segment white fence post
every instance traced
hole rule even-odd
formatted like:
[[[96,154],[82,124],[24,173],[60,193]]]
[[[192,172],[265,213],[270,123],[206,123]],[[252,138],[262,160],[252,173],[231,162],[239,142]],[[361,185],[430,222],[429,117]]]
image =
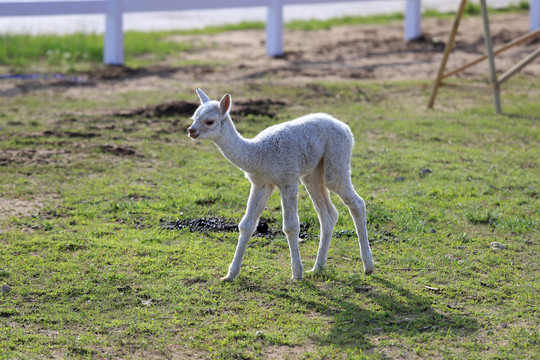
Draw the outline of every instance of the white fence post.
[[[531,0],[530,3],[530,31],[532,31],[540,28],[540,0]]]
[[[123,0],[108,0],[106,19],[106,25],[104,39],[104,63],[111,65],[122,65],[124,62],[124,49],[123,26]]]
[[[405,15],[404,34],[404,39],[407,41],[415,39],[421,36],[421,0],[407,0],[406,3]]]
[[[269,3],[267,12],[266,33],[266,47],[268,56],[278,56],[283,55],[283,8],[281,0],[270,0]]]

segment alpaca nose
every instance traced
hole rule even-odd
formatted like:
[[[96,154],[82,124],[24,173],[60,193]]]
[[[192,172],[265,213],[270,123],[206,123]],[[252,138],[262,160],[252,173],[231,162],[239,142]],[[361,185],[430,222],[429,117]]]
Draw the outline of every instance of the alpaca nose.
[[[192,138],[193,138],[197,137],[196,130],[191,127],[189,127],[188,130],[188,136]]]

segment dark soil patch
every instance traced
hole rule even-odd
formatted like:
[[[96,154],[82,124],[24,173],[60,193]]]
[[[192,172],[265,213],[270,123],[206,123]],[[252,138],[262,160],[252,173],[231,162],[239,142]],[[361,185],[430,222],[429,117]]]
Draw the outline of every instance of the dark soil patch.
[[[231,220],[220,217],[212,217],[210,218],[179,219],[174,221],[164,221],[163,219],[161,225],[162,229],[171,230],[175,230],[188,229],[192,232],[216,232],[214,231],[223,232],[234,232],[238,231],[238,225]]]
[[[161,219],[160,225],[162,229],[169,230],[176,230],[187,229],[191,232],[200,232],[204,233],[213,232],[238,232],[238,225],[234,220],[221,217],[213,217],[209,218],[199,218],[187,219],[169,220]],[[265,219],[261,218],[253,235],[257,237],[262,237],[272,239],[278,235],[283,233],[280,230],[271,227],[273,221],[269,219]],[[303,239],[313,238],[313,235],[310,231],[310,224],[301,222],[300,225],[300,233],[299,237]]]
[[[125,66],[105,65],[105,66],[96,68],[89,72],[85,73],[86,77],[93,80],[121,80],[141,76],[168,76],[177,71],[175,68],[164,66],[158,66],[135,68]]]
[[[29,134],[28,137],[50,137],[71,138],[89,138],[98,137],[100,134],[90,132],[70,131],[46,130],[42,132]]]
[[[151,106],[147,106],[133,110],[122,111],[114,114],[115,116],[126,117],[141,117],[151,118],[172,117],[176,116],[185,117],[191,117],[199,106],[200,103],[183,101],[173,101]],[[272,118],[276,117],[276,111],[287,104],[285,102],[271,99],[250,99],[248,100],[239,100],[234,102],[231,114],[234,119],[250,116],[262,116]]]
[[[9,150],[3,150],[0,156],[0,166],[6,166],[11,163],[20,164],[25,164],[29,165],[34,164],[49,164],[55,162],[60,161],[59,155],[66,155],[71,153],[71,151],[63,149],[48,149],[26,148],[27,149]]]
[[[12,162],[13,162],[13,159],[5,157],[0,157],[0,166],[6,166]]]
[[[120,146],[105,144],[99,146],[102,152],[107,153],[109,153],[118,156],[131,156],[135,155],[138,156],[143,156],[139,154],[135,150],[129,147],[124,146]]]
[[[409,50],[423,52],[443,52],[447,44],[439,38],[431,36],[428,34],[422,34],[420,37],[408,42],[407,45],[407,49]]]
[[[180,116],[185,117],[192,116],[196,109],[198,108],[199,104],[194,102],[178,101],[173,101],[152,106],[148,106],[141,108],[129,111],[124,111],[114,114],[115,116],[128,117],[137,117],[156,118],[165,117]]]
[[[136,68],[126,66],[104,65],[106,66],[96,68],[84,74],[89,79],[93,81],[106,80],[124,80],[128,79],[152,76],[155,77],[167,78],[176,73],[185,73],[196,77],[213,73],[215,70],[212,66],[198,65],[179,67],[174,67],[159,65]]]
[[[287,104],[282,101],[270,99],[250,99],[248,100],[242,100],[234,101],[231,113],[232,116],[246,117],[251,115],[254,116],[262,116],[272,118],[276,117],[276,111]]]

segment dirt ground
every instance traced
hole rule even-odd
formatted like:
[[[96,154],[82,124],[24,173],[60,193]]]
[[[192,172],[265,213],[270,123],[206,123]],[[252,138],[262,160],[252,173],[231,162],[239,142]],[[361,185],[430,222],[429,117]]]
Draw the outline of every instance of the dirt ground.
[[[403,26],[400,22],[392,25],[366,25],[335,27],[329,30],[309,31],[285,31],[284,43],[285,53],[283,58],[267,58],[264,47],[265,35],[263,31],[240,31],[225,33],[213,36],[189,37],[193,41],[200,41],[216,45],[187,55],[187,59],[228,60],[231,64],[217,74],[218,70],[192,74],[199,78],[218,76],[230,80],[252,80],[270,76],[288,79],[295,78],[333,78],[395,80],[416,79],[420,80],[434,79],[439,67],[445,45],[448,39],[453,20],[424,19],[422,23],[422,38],[407,43],[403,39]],[[464,18],[461,22],[454,49],[450,57],[447,69],[452,69],[467,63],[486,53],[481,18]],[[494,15],[490,19],[490,25],[495,48],[528,32],[529,19],[527,14]],[[497,69],[501,72],[509,68],[540,45],[540,35],[525,44],[509,50],[496,58]],[[461,76],[488,75],[488,63],[484,62],[466,71]],[[525,67],[524,74],[540,75],[540,59]]]
[[[403,39],[403,25],[400,21],[390,25],[370,25],[338,26],[328,30],[308,31],[284,31],[285,56],[272,59],[265,54],[265,30],[232,31],[215,35],[196,35],[176,36],[175,40],[193,42],[197,49],[181,54],[181,58],[170,59],[163,63],[143,68],[113,67],[101,67],[77,77],[66,77],[62,78],[46,77],[35,80],[0,80],[0,96],[9,96],[46,89],[61,90],[84,86],[84,96],[89,96],[89,87],[96,89],[95,96],[104,95],[111,91],[156,90],[168,87],[168,82],[182,83],[190,87],[198,83],[248,82],[273,81],[308,81],[318,79],[399,80],[432,81],[437,73],[453,20],[428,18],[422,21],[422,38],[407,43]],[[455,45],[447,66],[448,71],[484,55],[485,49],[481,18],[468,18],[462,19]],[[495,48],[528,32],[529,16],[525,14],[497,14],[490,17],[490,25]],[[501,73],[540,46],[540,34],[532,39],[497,56],[496,61],[497,71]],[[485,61],[460,73],[459,77],[488,79],[488,65]],[[536,59],[524,69],[522,73],[535,76],[540,75],[540,59]],[[171,65],[178,61],[213,64],[177,66]],[[79,96],[77,89],[71,89],[72,96]]]

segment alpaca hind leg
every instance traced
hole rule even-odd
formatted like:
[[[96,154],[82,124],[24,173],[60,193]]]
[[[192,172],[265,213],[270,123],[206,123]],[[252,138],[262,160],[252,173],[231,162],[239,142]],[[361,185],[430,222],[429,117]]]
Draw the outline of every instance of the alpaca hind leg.
[[[283,218],[283,232],[285,233],[289,246],[291,260],[292,278],[296,280],[301,280],[303,277],[303,269],[300,257],[299,247],[298,243],[300,227],[299,227],[297,198],[298,196],[298,186],[297,183],[281,187],[280,187]]]
[[[317,213],[320,225],[320,241],[316,261],[311,271],[316,272],[324,269],[327,260],[328,252],[331,241],[333,230],[338,218],[338,213],[331,200],[329,192],[325,185],[323,167],[322,161],[317,168],[311,173],[300,179],[306,188]]]
[[[258,220],[262,213],[270,197],[275,190],[275,186],[270,184],[252,184],[245,214],[238,227],[239,229],[239,238],[234,257],[229,267],[227,275],[220,279],[224,281],[233,281],[235,277],[237,277],[240,272],[241,265],[247,246],[249,240],[257,225]]]
[[[372,255],[369,244],[366,223],[366,210],[364,201],[355,191],[348,175],[345,180],[338,182],[332,182],[330,189],[336,193],[348,208],[355,224],[357,234],[365,273],[369,274],[373,272],[374,267]]]

